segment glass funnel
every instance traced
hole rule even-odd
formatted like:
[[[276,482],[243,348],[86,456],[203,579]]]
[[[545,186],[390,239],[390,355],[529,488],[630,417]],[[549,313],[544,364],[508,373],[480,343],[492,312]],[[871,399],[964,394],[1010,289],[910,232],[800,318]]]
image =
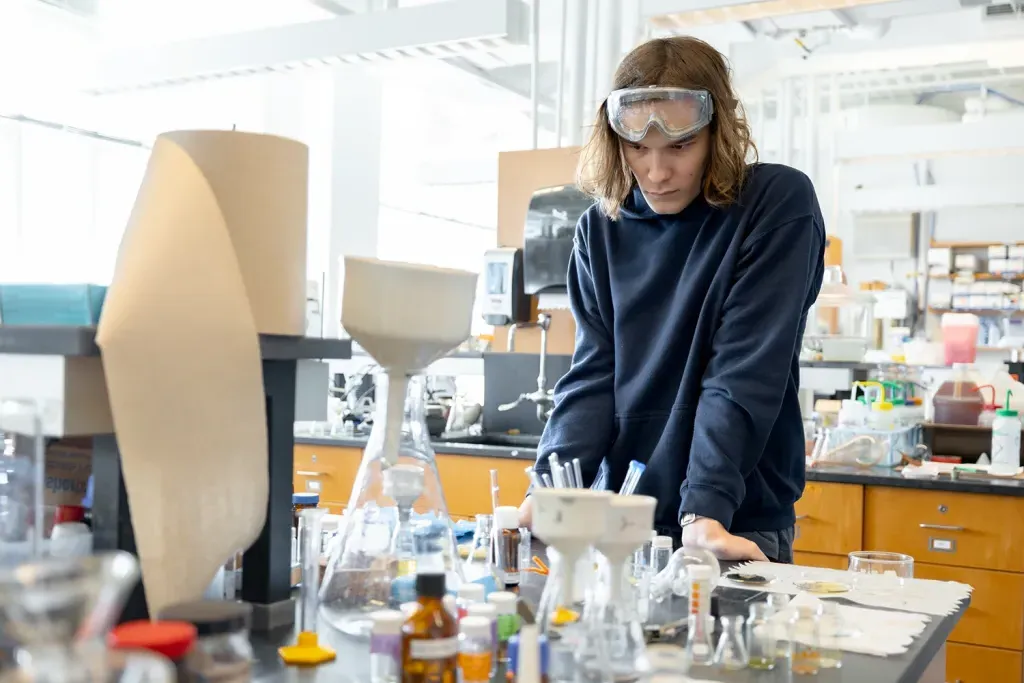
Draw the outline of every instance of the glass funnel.
[[[15,642],[18,680],[53,683],[83,683],[107,680],[110,671],[104,639],[120,613],[125,597],[138,578],[138,563],[129,553],[113,552],[78,558],[53,558],[0,570],[0,630]]]
[[[326,622],[347,635],[368,638],[372,623],[369,615],[381,609],[398,609],[405,591],[402,587],[414,576],[405,576],[413,565],[407,557],[397,557],[396,551],[407,554],[407,529],[411,529],[417,555],[415,565],[441,563],[446,576],[447,590],[456,592],[462,581],[462,569],[426,423],[426,397],[423,377],[409,377],[398,449],[398,465],[422,469],[422,491],[412,502],[408,526],[399,524],[409,500],[396,500],[392,495],[406,487],[396,487],[385,459],[385,423],[388,383],[386,375],[378,375],[376,409],[372,431],[351,493],[343,527],[333,548],[320,593],[321,613]],[[425,551],[430,557],[419,557]]]

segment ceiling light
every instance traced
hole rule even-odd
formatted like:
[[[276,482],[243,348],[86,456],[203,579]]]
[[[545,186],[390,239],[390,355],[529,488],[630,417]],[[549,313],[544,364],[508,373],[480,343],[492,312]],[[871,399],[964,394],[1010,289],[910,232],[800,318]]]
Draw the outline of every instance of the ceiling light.
[[[782,16],[823,11],[840,10],[875,4],[882,4],[888,0],[767,0],[760,2],[732,2],[726,5],[719,0],[719,6],[656,15],[650,18],[651,23],[660,28],[669,29],[685,28],[702,25],[749,21]]]

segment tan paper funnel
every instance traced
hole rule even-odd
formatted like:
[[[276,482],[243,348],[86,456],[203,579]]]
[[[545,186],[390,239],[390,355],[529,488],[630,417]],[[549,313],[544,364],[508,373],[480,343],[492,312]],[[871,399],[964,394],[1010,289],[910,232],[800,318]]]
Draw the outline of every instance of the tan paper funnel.
[[[258,333],[301,335],[304,329],[308,149],[301,143],[273,136],[205,131],[167,133],[157,139],[118,253],[117,264],[97,331],[150,614],[178,601],[198,599],[226,558],[255,541],[264,524],[268,493],[265,407]]]

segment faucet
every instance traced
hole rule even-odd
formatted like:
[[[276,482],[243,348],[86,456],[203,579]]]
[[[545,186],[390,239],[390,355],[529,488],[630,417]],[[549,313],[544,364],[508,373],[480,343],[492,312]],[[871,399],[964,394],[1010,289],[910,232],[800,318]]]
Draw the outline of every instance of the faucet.
[[[537,388],[534,392],[521,394],[514,402],[500,405],[498,411],[507,411],[515,408],[525,401],[536,403],[537,419],[543,423],[547,423],[554,405],[553,396],[553,390],[546,389],[547,337],[551,322],[551,316],[546,313],[540,313],[536,323],[513,323],[509,328],[507,343],[508,352],[514,352],[516,331],[520,327],[538,327],[541,331],[541,347],[539,357],[539,372],[537,380]]]

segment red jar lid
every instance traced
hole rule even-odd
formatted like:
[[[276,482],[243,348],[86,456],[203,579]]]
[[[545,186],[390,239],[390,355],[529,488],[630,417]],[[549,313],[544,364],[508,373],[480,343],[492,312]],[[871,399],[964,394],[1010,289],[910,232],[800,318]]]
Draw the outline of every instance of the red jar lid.
[[[80,522],[84,520],[85,516],[85,508],[80,506],[68,505],[61,505],[56,507],[54,515],[54,524],[69,522]]]
[[[162,621],[154,622],[143,620],[124,623],[114,628],[107,637],[109,646],[116,649],[142,649],[158,653],[174,661],[181,659],[191,648],[197,637],[196,627],[186,622]]]

